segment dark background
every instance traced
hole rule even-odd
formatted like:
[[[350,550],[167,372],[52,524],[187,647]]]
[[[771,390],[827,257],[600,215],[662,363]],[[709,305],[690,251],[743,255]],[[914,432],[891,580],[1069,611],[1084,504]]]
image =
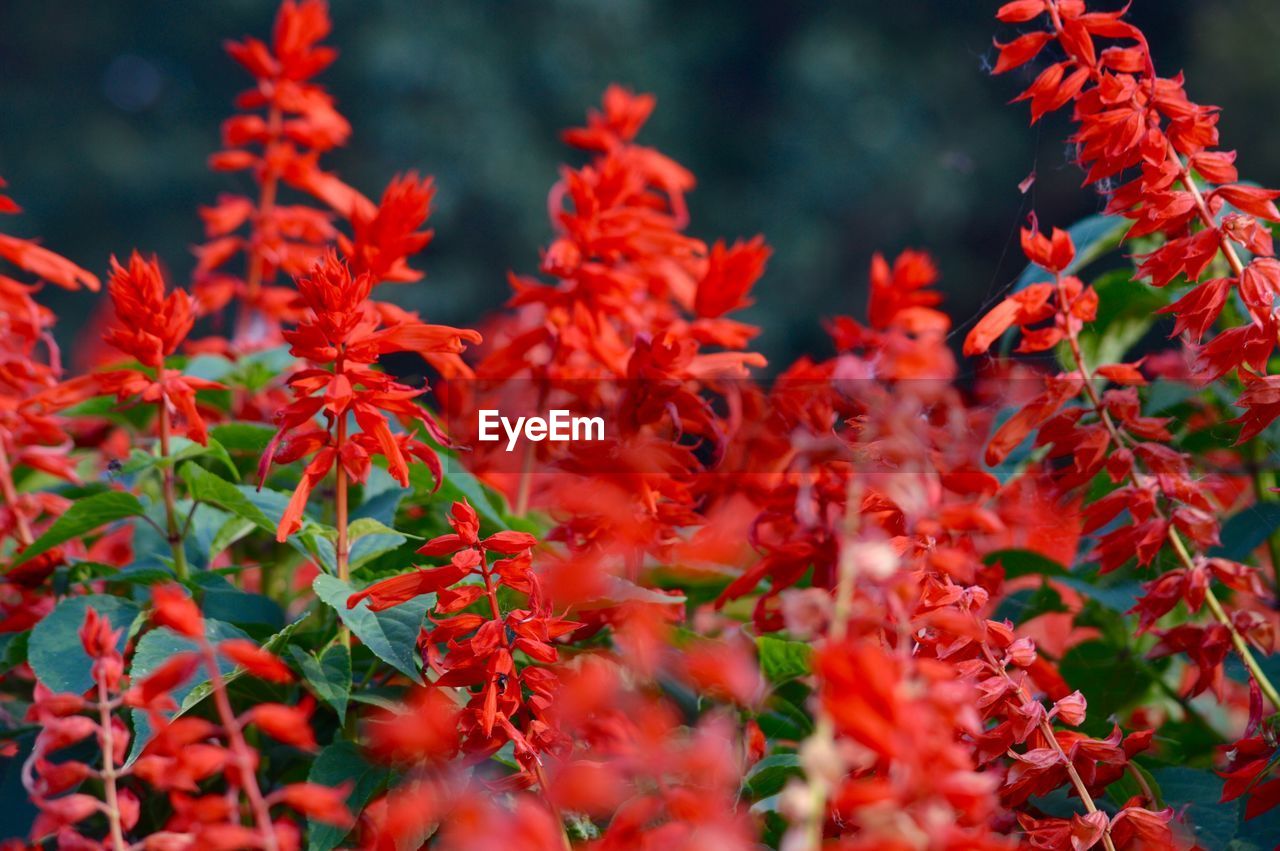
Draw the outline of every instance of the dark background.
[[[1033,202],[1044,223],[1068,224],[1101,206],[1068,161],[1063,117],[1029,130],[1025,104],[1006,106],[1028,76],[989,77],[992,34],[1012,35],[991,18],[998,3],[973,0],[510,0],[333,0],[338,63],[322,76],[356,129],[352,143],[325,162],[373,196],[395,172],[415,167],[438,177],[437,239],[424,258],[428,280],[393,293],[434,320],[466,324],[502,302],[507,269],[531,272],[550,233],[544,200],[561,161],[581,162],[557,141],[560,128],[578,123],[611,80],[657,93],[659,108],[643,138],[696,171],[692,233],[706,239],[765,233],[777,251],[750,318],[767,326],[760,346],[777,360],[827,347],[818,317],[863,310],[870,253],[923,246],[940,260],[950,311],[961,325],[1019,272],[1015,229]],[[204,160],[218,146],[218,126],[248,78],[220,50],[224,38],[268,34],[276,4],[263,0],[0,1],[0,171],[27,212],[2,224],[12,233],[44,236],[46,243],[100,274],[110,253],[158,251],[180,283],[192,268],[189,246],[202,238],[195,208],[223,191],[247,189],[244,177],[209,173]],[[1280,116],[1276,115],[1280,5],[1273,0],[1135,0],[1132,18],[1149,33],[1162,74],[1186,70],[1193,99],[1224,106],[1224,143],[1239,149],[1245,178],[1280,185]],[[63,343],[72,342],[99,297],[50,290],[45,298],[59,310]],[[1026,198],[1015,186],[1035,168],[1039,178]]]

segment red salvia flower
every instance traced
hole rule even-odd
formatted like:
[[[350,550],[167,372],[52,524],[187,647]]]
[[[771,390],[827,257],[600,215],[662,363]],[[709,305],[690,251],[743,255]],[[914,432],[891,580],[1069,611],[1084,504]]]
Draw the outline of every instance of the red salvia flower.
[[[47,401],[55,407],[64,407],[90,396],[106,393],[115,394],[121,402],[130,399],[155,404],[160,412],[162,433],[167,433],[171,416],[180,430],[196,442],[206,444],[208,437],[205,423],[196,401],[196,392],[222,388],[217,382],[184,375],[178,370],[165,367],[165,360],[175,353],[190,331],[194,321],[192,300],[186,292],[177,289],[167,292],[165,282],[156,258],[147,260],[135,251],[125,266],[112,257],[112,275],[108,287],[115,313],[114,320],[104,333],[104,342],[138,361],[139,367],[106,371],[70,380],[46,395]]]
[[[425,324],[412,319],[384,323],[383,315],[368,299],[375,279],[368,273],[355,274],[331,252],[297,281],[298,291],[310,314],[294,329],[284,332],[293,354],[313,364],[288,379],[295,400],[275,417],[280,430],[263,456],[259,472],[263,481],[273,462],[285,463],[312,456],[279,525],[278,539],[282,541],[299,528],[310,492],[336,464],[340,475],[362,483],[367,477],[372,455],[385,457],[390,474],[403,486],[408,486],[408,456],[429,463],[438,482],[441,467],[433,449],[412,437],[412,430],[420,425],[440,443],[448,443],[437,424],[414,399],[426,391],[398,383],[372,368],[384,353],[410,351],[424,354],[457,355],[467,343],[479,343],[480,335],[473,331]],[[392,433],[388,414],[410,430],[409,437]],[[326,418],[324,429],[313,422],[319,414]],[[350,419],[360,430],[348,433]]]
[[[515,755],[524,770],[536,776],[540,753],[558,744],[557,734],[542,718],[549,707],[555,676],[548,668],[531,666],[518,671],[515,659],[517,651],[545,666],[559,658],[553,642],[580,625],[554,614],[531,565],[531,549],[538,543],[531,534],[504,530],[480,539],[478,515],[468,503],[454,503],[448,520],[454,532],[429,540],[418,552],[430,556],[451,555],[448,565],[385,579],[349,597],[349,609],[368,599],[369,609],[377,612],[425,594],[437,594],[433,627],[423,633],[424,660],[437,675],[434,686],[474,689],[459,719],[465,750],[490,754],[509,741],[515,745]],[[501,610],[498,589],[507,588],[527,597],[528,609]],[[487,615],[471,614],[466,609],[478,601],[487,606]],[[481,584],[459,584],[471,576],[481,579]]]
[[[278,269],[297,275],[310,266],[336,234],[327,214],[311,207],[280,203],[277,197],[282,183],[326,200],[355,192],[317,166],[318,155],[344,143],[350,134],[350,126],[336,109],[330,95],[310,80],[335,60],[337,51],[319,43],[331,30],[327,4],[321,0],[286,0],[279,8],[270,45],[253,37],[227,44],[230,55],[256,78],[256,85],[239,96],[236,106],[244,112],[229,119],[223,124],[224,149],[209,160],[215,171],[251,170],[259,189],[259,198],[224,194],[215,206],[201,211],[211,241],[198,250],[197,291],[206,310],[218,309],[237,292],[255,309],[282,308],[283,295],[269,287]],[[221,269],[241,251],[246,255],[246,272],[238,278]],[[248,223],[248,236],[236,235]]]
[[[23,548],[35,540],[32,524],[46,510],[58,507],[45,496],[18,493],[14,469],[25,468],[42,471],[71,482],[79,481],[67,451],[71,441],[60,418],[47,411],[37,398],[61,379],[61,356],[52,332],[54,314],[37,303],[34,297],[45,281],[68,290],[84,288],[95,291],[101,286],[97,277],[33,241],[0,234],[0,260],[35,279],[28,283],[0,273],[0,496],[4,496],[0,517],[0,537],[13,539]],[[60,551],[48,553],[39,565],[31,564],[25,578],[12,571],[6,575],[6,583],[40,584],[33,576],[53,570],[62,556]],[[17,214],[21,208],[9,197],[0,192],[0,214]],[[23,591],[21,605],[35,612],[40,603]],[[5,622],[9,617],[7,604],[3,609]],[[8,185],[0,177],[0,189]]]

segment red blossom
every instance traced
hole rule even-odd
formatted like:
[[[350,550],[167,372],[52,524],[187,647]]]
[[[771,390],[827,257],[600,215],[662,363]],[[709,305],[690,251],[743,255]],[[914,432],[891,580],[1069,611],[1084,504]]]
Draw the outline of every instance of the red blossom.
[[[481,341],[477,332],[421,323],[410,318],[387,325],[369,298],[374,281],[368,273],[355,274],[331,252],[307,274],[297,280],[300,295],[310,314],[284,335],[294,355],[308,360],[313,366],[295,373],[288,381],[295,400],[275,415],[279,431],[262,457],[259,471],[260,485],[274,462],[285,463],[312,456],[279,525],[278,538],[281,542],[301,526],[303,512],[312,489],[337,465],[341,474],[361,483],[367,478],[372,456],[384,456],[390,472],[403,487],[408,485],[408,459],[412,457],[429,463],[438,482],[441,468],[433,450],[411,436],[418,425],[440,443],[448,443],[438,425],[414,399],[425,391],[401,384],[372,368],[383,354],[409,350],[423,354],[457,355],[467,344]],[[393,434],[388,413],[410,432],[406,435]],[[325,418],[326,428],[317,428],[314,421],[318,414]],[[348,432],[348,421],[353,419],[359,430]]]

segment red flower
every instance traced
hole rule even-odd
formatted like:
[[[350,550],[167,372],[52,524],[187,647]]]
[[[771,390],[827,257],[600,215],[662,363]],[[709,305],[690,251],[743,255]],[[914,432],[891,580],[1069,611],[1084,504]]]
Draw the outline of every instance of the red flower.
[[[373,206],[364,196],[318,166],[319,155],[346,142],[351,129],[328,93],[310,80],[336,59],[337,51],[320,43],[332,29],[325,0],[284,0],[277,15],[270,44],[251,37],[227,45],[228,54],[255,77],[255,86],[239,95],[235,104],[242,112],[224,121],[222,132],[225,149],[210,157],[210,166],[217,171],[251,170],[258,188],[257,197],[222,195],[215,206],[201,209],[209,241],[198,248],[195,292],[204,313],[219,311],[236,295],[244,302],[237,335],[241,344],[260,345],[273,339],[281,322],[296,318],[297,301],[290,289],[274,285],[279,270],[294,276],[307,270],[338,235],[328,212],[301,204],[285,203],[280,196],[284,186],[305,193],[346,216]],[[230,264],[239,254],[244,256],[244,269],[236,272]]]
[[[1199,105],[1187,98],[1183,77],[1161,78],[1156,73],[1144,35],[1122,18],[1128,8],[1113,12],[1090,11],[1083,0],[1036,0],[1007,3],[997,17],[1016,24],[1040,19],[1046,27],[1023,35],[1002,49],[997,74],[1029,61],[1055,41],[1065,58],[1047,67],[1019,99],[1030,99],[1033,119],[1074,102],[1073,118],[1080,126],[1072,138],[1091,183],[1117,180],[1106,211],[1133,219],[1129,238],[1161,233],[1167,241],[1145,257],[1138,272],[1155,286],[1165,286],[1182,275],[1195,283],[1217,256],[1223,256],[1233,275],[1201,286],[1163,311],[1176,316],[1175,334],[1190,329],[1199,340],[1216,320],[1231,287],[1238,290],[1256,330],[1231,329],[1205,347],[1199,372],[1211,380],[1246,363],[1263,372],[1277,342],[1274,330],[1273,302],[1280,289],[1272,241],[1255,219],[1280,220],[1279,191],[1238,184],[1234,152],[1218,151],[1218,108]],[[1246,267],[1232,241],[1246,245],[1258,256]],[[972,351],[984,351],[991,338],[989,327],[973,342]],[[1279,412],[1259,410],[1256,426],[1262,428]],[[1014,322],[1008,305],[1002,307],[1005,327]],[[1227,203],[1239,211],[1218,219]]]
[[[372,368],[383,354],[407,350],[425,354],[457,355],[467,343],[479,343],[480,335],[473,331],[425,324],[409,318],[383,327],[383,315],[368,299],[374,280],[367,272],[356,275],[331,252],[307,274],[297,280],[299,293],[310,314],[284,335],[294,355],[309,360],[313,367],[296,372],[288,381],[295,400],[276,415],[278,433],[261,459],[260,485],[273,462],[285,463],[312,456],[279,525],[278,539],[282,541],[299,528],[309,493],[336,464],[341,474],[361,483],[367,478],[371,456],[380,455],[387,459],[389,473],[403,486],[408,486],[408,455],[429,463],[438,482],[440,466],[433,449],[412,437],[412,430],[419,424],[440,443],[448,443],[438,425],[414,399],[426,391],[398,383]],[[392,433],[388,413],[410,431],[406,436]],[[323,414],[326,424],[322,430],[313,423],[316,415]],[[348,434],[348,419],[353,419],[360,430]]]
[[[180,634],[194,639],[204,639],[204,624],[202,615],[196,605],[179,585],[159,585],[152,589],[154,608],[153,619],[157,625],[169,627]]]
[[[223,388],[219,383],[182,374],[179,370],[165,368],[165,359],[174,353],[186,337],[194,321],[190,297],[180,289],[165,294],[165,284],[156,259],[146,260],[134,251],[126,268],[112,258],[112,276],[108,285],[115,312],[114,320],[104,333],[104,342],[140,362],[140,367],[112,370],[74,378],[41,394],[41,401],[53,409],[64,408],[99,394],[115,394],[120,401],[132,399],[157,405],[161,412],[162,441],[167,441],[169,418],[176,415],[178,427],[197,443],[207,444],[207,428],[196,401],[196,392]]]
[[[46,281],[67,290],[87,289],[96,292],[100,286],[99,279],[93,274],[33,241],[0,233],[0,257],[22,270],[31,274],[42,281]],[[22,209],[9,197],[0,192],[0,214],[16,214]],[[0,189],[8,185],[0,177]]]
[[[435,626],[423,635],[424,659],[438,674],[434,686],[476,688],[460,718],[466,749],[490,754],[507,741],[514,742],[516,759],[528,770],[538,761],[538,754],[556,742],[555,732],[543,719],[556,676],[547,668],[516,669],[516,651],[546,665],[557,660],[554,640],[575,630],[580,624],[553,615],[532,567],[530,550],[538,541],[530,534],[505,530],[481,539],[479,518],[468,503],[454,503],[448,520],[454,532],[428,541],[418,552],[434,556],[452,554],[449,565],[385,579],[351,596],[346,603],[351,609],[367,598],[371,610],[386,609],[425,593],[437,593]],[[529,608],[502,612],[497,592],[501,586],[526,596]],[[474,602],[487,601],[489,617],[461,612]],[[467,577],[479,577],[480,583],[453,588]],[[490,553],[508,556],[490,564]],[[533,697],[524,698],[526,688]]]
[[[232,639],[221,642],[217,648],[219,653],[246,669],[252,675],[260,679],[281,683],[292,682],[294,678],[292,672],[278,657],[249,640],[241,639]]]
[[[54,387],[61,376],[61,357],[52,330],[55,318],[53,312],[38,304],[34,297],[46,281],[67,289],[99,289],[97,277],[32,241],[0,234],[0,259],[38,279],[28,283],[0,272],[0,460],[0,492],[5,506],[0,511],[0,536],[13,538],[21,548],[34,542],[33,522],[57,505],[44,494],[18,493],[14,477],[16,468],[39,470],[71,482],[78,482],[75,463],[67,451],[72,441],[59,417],[49,414],[42,394]],[[44,554],[39,562],[28,565],[21,573],[10,571],[6,582],[33,587],[41,583],[36,578],[40,571],[53,569],[62,557],[61,550]],[[0,214],[16,214],[20,208],[7,196],[0,193]],[[31,617],[34,600],[23,599],[19,608],[27,610],[19,617]],[[0,602],[0,622],[9,622],[9,605]],[[0,177],[0,189],[7,184]]]

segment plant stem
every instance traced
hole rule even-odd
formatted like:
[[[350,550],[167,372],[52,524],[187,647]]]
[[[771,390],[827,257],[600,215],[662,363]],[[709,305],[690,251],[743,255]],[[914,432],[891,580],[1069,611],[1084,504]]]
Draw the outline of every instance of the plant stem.
[[[1150,804],[1152,809],[1157,805],[1157,800],[1153,790],[1142,772],[1134,762],[1128,762],[1125,767],[1127,772],[1133,777],[1146,801]]]
[[[1087,812],[1091,814],[1097,812],[1098,808],[1078,772],[1058,741],[1052,726],[1048,719],[1042,719],[1038,725],[1039,732],[1058,755],[1064,765],[1069,778]],[[1034,700],[1023,686],[1010,677],[1005,667],[997,661],[988,644],[983,640],[981,647],[988,665],[1006,681],[1017,693],[1024,704]],[[1102,843],[1106,851],[1116,851],[1110,832],[1109,823],[1103,830]]]
[[[265,851],[279,851],[271,820],[269,808],[257,782],[254,760],[244,738],[241,726],[231,705],[214,649],[206,637],[202,636],[199,640],[202,658],[211,683],[216,707],[228,739],[232,756],[237,765],[244,792],[249,801],[256,826],[261,836],[262,846]]]
[[[1243,636],[1239,633],[1214,592],[1211,586],[1207,586],[1205,590],[1206,604],[1216,619],[1229,630],[1232,642],[1243,663],[1258,684],[1260,689],[1272,705],[1275,710],[1280,711],[1280,696],[1274,686],[1258,664]],[[1170,527],[1169,537],[1181,561],[1189,569],[1194,566],[1194,561],[1177,531]]]
[[[166,463],[162,465],[163,495],[166,512],[166,534],[172,553],[175,572],[179,580],[185,582],[188,577],[188,572],[183,541],[177,518],[175,487],[175,472],[172,466]],[[167,397],[162,395],[158,405],[159,412],[158,425],[161,459],[168,459],[170,455],[170,420]]]
[[[542,792],[542,797],[556,822],[560,827],[560,837],[565,851],[571,851],[572,845],[565,827],[562,814],[558,806],[551,800],[547,780],[542,767],[536,756],[533,766],[536,779]]]
[[[837,645],[845,640],[856,580],[856,565],[853,548],[859,528],[862,491],[854,470],[850,470],[846,491],[846,501],[837,566],[837,582],[827,640]],[[813,851],[821,850],[826,820],[827,803],[831,790],[825,776],[805,773],[810,795],[808,821],[804,827],[805,847]],[[835,746],[835,729],[829,717],[819,702],[819,711],[811,741],[818,743],[818,747],[833,750]]]
[[[114,762],[114,736],[110,698],[105,677],[98,676],[97,683],[100,740],[102,755],[102,777],[111,846],[116,851],[125,851],[129,847],[123,835],[116,780],[118,776]]]
[[[549,786],[544,771],[536,753],[533,762],[533,773],[541,791],[541,797],[560,828],[562,842],[566,851],[572,847],[565,827],[562,813],[550,796]],[[493,581],[489,567],[487,554],[481,548],[481,558],[479,566],[493,620],[501,626],[504,621],[497,595],[497,588]],[[504,627],[502,631],[503,641],[509,653],[514,654],[514,650],[508,630]],[[486,688],[497,688],[495,675],[491,675]]]
[[[349,581],[348,502],[348,479],[343,463],[343,450],[346,439],[346,411],[339,414],[337,426],[335,471],[336,477],[336,492],[335,496],[337,537],[335,548],[336,567],[338,578],[345,583]],[[350,648],[350,632],[340,618],[338,626],[340,640],[344,646]]]

